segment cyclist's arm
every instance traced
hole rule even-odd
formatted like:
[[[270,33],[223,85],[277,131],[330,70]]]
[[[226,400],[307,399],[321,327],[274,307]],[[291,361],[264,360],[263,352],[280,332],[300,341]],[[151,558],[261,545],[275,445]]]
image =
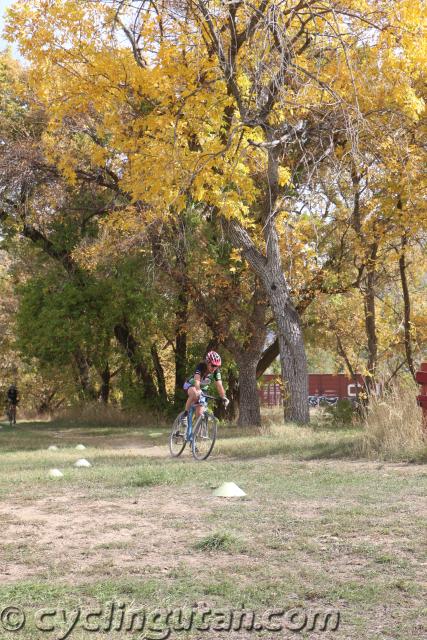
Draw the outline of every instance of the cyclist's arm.
[[[199,393],[201,390],[201,378],[200,374],[196,373],[194,376],[194,386]]]
[[[215,383],[217,390],[221,398],[225,399],[226,397],[225,391],[223,387],[222,382],[221,380],[216,380]]]

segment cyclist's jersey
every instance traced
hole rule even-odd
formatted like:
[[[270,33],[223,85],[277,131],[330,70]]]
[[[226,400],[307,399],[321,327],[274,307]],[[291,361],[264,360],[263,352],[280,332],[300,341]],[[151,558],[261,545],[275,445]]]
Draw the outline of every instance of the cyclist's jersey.
[[[189,387],[194,386],[195,380],[194,376],[197,374],[200,375],[201,382],[200,383],[200,389],[205,390],[208,388],[212,381],[218,381],[222,380],[220,370],[218,369],[211,373],[208,372],[208,367],[206,362],[200,362],[196,367],[194,374],[189,378],[185,381],[184,388],[186,391]]]
[[[7,400],[13,404],[17,404],[17,400],[18,392],[16,388],[9,388],[8,392],[7,393]]]

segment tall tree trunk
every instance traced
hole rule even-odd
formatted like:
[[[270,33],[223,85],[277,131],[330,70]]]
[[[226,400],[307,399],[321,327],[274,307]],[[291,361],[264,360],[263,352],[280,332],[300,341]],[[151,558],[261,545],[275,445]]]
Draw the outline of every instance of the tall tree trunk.
[[[239,409],[238,426],[261,426],[261,417],[260,406],[256,376],[256,369],[259,358],[259,353],[248,354],[243,353],[235,358],[239,371]]]
[[[364,295],[365,328],[367,337],[368,354],[367,371],[368,369],[367,386],[369,391],[375,391],[377,362],[378,356],[378,340],[376,330],[376,316],[375,293],[376,271],[376,263],[378,248],[378,244],[374,243],[371,247],[367,265]]]
[[[356,398],[357,403],[359,403],[359,386],[357,376],[353,366],[341,340],[337,332],[336,334],[337,344],[337,350],[339,355],[343,358],[348,370],[350,376],[355,386]]]
[[[246,230],[234,219],[226,223],[230,239],[235,246],[241,249],[244,255],[261,282],[275,319],[277,328],[282,377],[285,388],[284,411],[284,420],[306,425],[309,421],[308,390],[308,371],[302,331],[299,316],[291,300],[287,284],[282,270],[278,237],[273,221],[265,226],[266,237],[267,257],[263,256],[256,247]]]
[[[239,370],[239,417],[238,422],[239,426],[261,426],[261,420],[260,401],[258,392],[256,372],[260,357],[264,347],[267,332],[266,325],[266,314],[268,306],[262,284],[258,279],[256,282],[252,302],[252,310],[246,321],[246,331],[247,337],[241,350],[234,356]]]
[[[187,342],[188,304],[188,293],[185,287],[181,291],[178,297],[178,309],[176,315],[175,355],[175,387],[174,400],[175,404],[181,404],[185,397],[185,393],[183,387],[186,377],[187,355]]]
[[[270,303],[277,323],[280,353],[281,370],[285,393],[284,400],[284,420],[306,425],[309,421],[308,388],[308,370],[301,326],[299,317],[289,298],[287,298],[285,291],[280,292],[279,288],[276,284],[277,288],[270,298]]]
[[[133,366],[138,382],[142,384],[144,396],[147,399],[158,399],[159,395],[152,376],[140,353],[139,345],[131,333],[130,330],[125,321],[120,324],[115,325],[114,329],[114,333],[117,340],[122,347]]]
[[[404,341],[407,364],[412,376],[415,381],[415,369],[413,360],[413,356],[411,334],[411,310],[410,297],[407,279],[406,266],[406,254],[407,238],[405,234],[402,238],[402,243],[399,261],[399,267],[402,290],[403,294],[404,308]]]
[[[165,402],[167,401],[167,393],[166,388],[165,377],[163,369],[158,353],[157,348],[154,343],[151,347],[151,353],[154,366],[156,372],[156,376],[158,385],[159,394],[162,400]]]
[[[105,404],[108,404],[109,400],[110,390],[111,373],[108,361],[105,367],[101,373],[101,379],[102,381],[99,396],[100,400]]]
[[[366,274],[363,287],[359,286],[364,302],[364,308],[365,330],[367,338],[368,355],[366,385],[369,392],[375,391],[377,361],[378,353],[378,343],[376,331],[375,283],[376,279],[376,264],[378,249],[378,243],[375,242],[368,247],[368,251],[364,259],[364,267]],[[368,243],[362,230],[361,199],[361,186],[362,176],[354,163],[351,170],[351,176],[353,188],[353,195],[352,226],[359,239],[361,247],[365,247]]]
[[[88,361],[84,353],[79,349],[77,349],[74,354],[74,359],[77,369],[77,378],[80,388],[80,395],[83,401],[95,400],[97,397],[96,391],[90,380],[90,369]]]
[[[268,167],[267,172],[267,186],[261,208],[263,225],[262,230],[264,238],[265,256],[258,250],[246,230],[241,227],[235,219],[230,220],[227,226],[231,241],[239,248],[262,284],[276,323],[279,345],[282,378],[285,390],[284,405],[284,420],[306,425],[310,421],[308,399],[308,371],[302,330],[299,315],[291,299],[289,288],[283,270],[279,239],[275,221],[277,212],[277,203],[280,190],[279,183],[279,159],[281,152],[274,139],[275,132],[266,126]]]
[[[234,369],[230,369],[228,374],[227,395],[230,403],[227,409],[227,414],[230,421],[234,422],[239,413],[240,396],[238,380],[233,370]]]

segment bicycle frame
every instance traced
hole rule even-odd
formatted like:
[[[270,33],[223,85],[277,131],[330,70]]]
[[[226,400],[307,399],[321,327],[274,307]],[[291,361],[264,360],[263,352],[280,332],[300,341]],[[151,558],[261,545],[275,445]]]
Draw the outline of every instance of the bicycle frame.
[[[202,416],[207,408],[207,403],[200,402],[201,398],[208,399],[215,399],[215,398],[202,393],[199,402],[192,405],[191,406],[188,413],[188,426],[186,434],[186,441],[191,443],[193,438],[193,416],[195,412],[195,408],[199,403],[202,407]]]
[[[16,422],[16,405],[9,401],[6,410],[7,417],[11,425],[12,424]]]

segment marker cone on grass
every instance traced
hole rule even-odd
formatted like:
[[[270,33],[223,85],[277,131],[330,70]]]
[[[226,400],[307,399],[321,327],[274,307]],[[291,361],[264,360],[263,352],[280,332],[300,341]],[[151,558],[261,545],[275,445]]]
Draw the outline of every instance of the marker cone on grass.
[[[219,497],[241,497],[246,496],[245,492],[233,482],[226,482],[221,484],[218,488],[213,491],[213,495]]]
[[[63,473],[58,469],[54,468],[55,469],[50,469],[49,474],[50,477],[55,478],[61,478],[63,477]]]
[[[85,459],[78,459],[74,464],[75,467],[81,468],[90,467],[92,466],[90,462],[89,462]]]

